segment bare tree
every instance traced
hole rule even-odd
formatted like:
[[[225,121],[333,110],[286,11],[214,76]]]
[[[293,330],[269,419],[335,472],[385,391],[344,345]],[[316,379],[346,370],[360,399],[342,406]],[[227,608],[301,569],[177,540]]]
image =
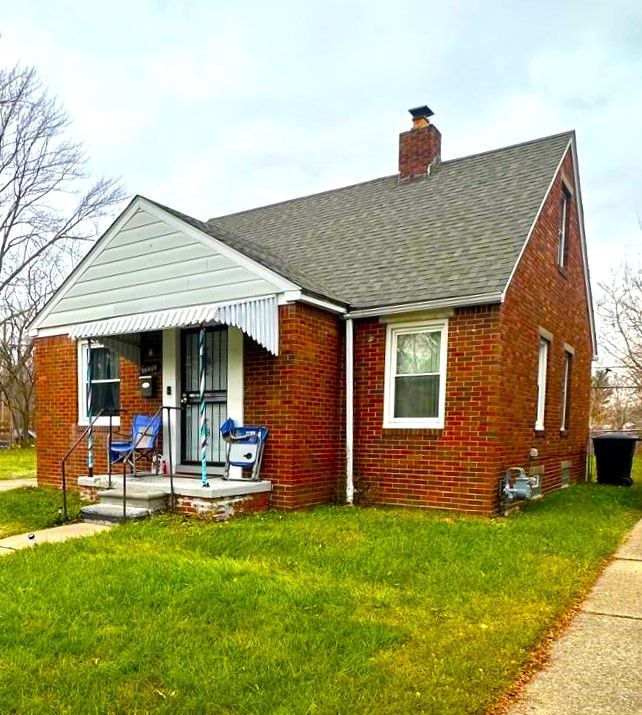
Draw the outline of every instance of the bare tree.
[[[14,422],[23,436],[30,431],[33,406],[33,366],[27,326],[83,251],[98,235],[101,220],[123,199],[123,192],[117,182],[103,179],[90,185],[86,171],[86,159],[81,145],[67,139],[69,122],[64,110],[42,88],[34,69],[15,66],[9,69],[0,69],[0,393],[10,407]]]
[[[600,284],[602,297],[598,305],[601,324],[601,346],[608,355],[614,372],[602,371],[597,373],[593,382],[594,405],[603,407],[601,417],[615,429],[633,425],[640,426],[642,422],[642,271],[629,263],[624,263],[612,276],[610,282]],[[596,378],[602,381],[602,403],[597,395],[601,388],[596,382]]]
[[[642,271],[625,263],[613,276],[609,284],[599,284],[604,296],[599,303],[599,312],[603,328],[601,340],[603,348],[615,362],[618,368],[622,369],[627,381],[638,388],[642,395]]]

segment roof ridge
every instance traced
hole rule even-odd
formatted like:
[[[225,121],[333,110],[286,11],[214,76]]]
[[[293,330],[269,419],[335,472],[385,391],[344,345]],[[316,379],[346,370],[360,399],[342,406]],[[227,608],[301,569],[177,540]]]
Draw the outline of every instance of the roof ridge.
[[[134,199],[139,197],[177,217],[184,221],[198,223],[205,227],[207,223],[203,221],[170,206],[161,203],[142,194],[135,194]]]
[[[574,136],[576,130],[569,130],[557,133],[525,141],[515,143],[501,147],[458,157],[440,162],[440,165],[456,163],[456,162],[471,159],[501,152],[538,143],[541,143],[566,136],[570,139]]]
[[[231,213],[218,215],[207,219],[204,223],[207,224],[212,221],[245,215],[271,208],[282,206],[307,199],[319,197],[374,183],[397,178],[399,173],[382,176],[367,180],[353,183],[343,186],[293,197],[288,199],[258,206]],[[575,134],[574,129],[561,132],[497,148],[458,157],[439,162],[441,166],[488,155],[516,148],[547,141],[565,136],[571,137]]]

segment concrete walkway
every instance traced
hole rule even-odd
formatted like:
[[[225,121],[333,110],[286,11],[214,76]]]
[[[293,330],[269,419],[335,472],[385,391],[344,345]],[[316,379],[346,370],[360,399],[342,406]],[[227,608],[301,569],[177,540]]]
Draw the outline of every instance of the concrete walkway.
[[[603,572],[569,628],[553,647],[548,665],[534,677],[517,703],[508,711],[509,715],[581,715],[585,714],[620,715],[642,715],[642,521],[640,521],[617,552],[615,559]]]
[[[17,550],[32,547],[44,543],[55,543],[65,541],[69,539],[90,536],[101,532],[110,529],[112,525],[107,525],[79,522],[81,523],[73,523],[33,532],[10,536],[0,540],[0,556],[10,554]]]
[[[0,480],[0,492],[8,491],[14,489],[25,487],[37,487],[37,482],[36,478],[26,478],[23,479]]]

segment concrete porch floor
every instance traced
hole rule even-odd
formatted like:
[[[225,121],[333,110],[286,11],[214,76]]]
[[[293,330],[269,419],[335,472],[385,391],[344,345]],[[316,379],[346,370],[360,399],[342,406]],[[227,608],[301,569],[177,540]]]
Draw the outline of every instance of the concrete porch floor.
[[[199,479],[176,475],[173,480],[174,484],[174,492],[175,496],[209,499],[243,496],[258,493],[269,492],[273,489],[270,481],[257,481],[225,480],[219,477],[209,477],[209,484],[207,488],[202,487]],[[127,475],[127,489],[142,491],[146,489],[162,491],[167,494],[171,494],[170,480],[169,475],[161,475],[140,473],[136,476]],[[90,477],[85,475],[78,477],[78,485],[82,487],[89,487],[103,490],[109,487],[108,474],[101,474]],[[122,473],[113,473],[112,478],[112,487],[121,489],[123,480]]]

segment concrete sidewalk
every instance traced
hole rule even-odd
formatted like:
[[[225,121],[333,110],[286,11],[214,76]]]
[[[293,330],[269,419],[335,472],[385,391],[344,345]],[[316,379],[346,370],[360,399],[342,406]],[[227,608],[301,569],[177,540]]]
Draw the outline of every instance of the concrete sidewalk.
[[[14,489],[25,487],[37,487],[37,482],[36,478],[25,478],[23,479],[0,480],[0,492],[8,491]]]
[[[548,665],[536,675],[526,688],[519,701],[508,711],[509,715],[562,715],[605,714],[614,715],[642,715],[642,521],[640,521],[617,552],[614,560],[603,572],[569,628],[553,647]]]
[[[44,543],[55,543],[65,541],[69,539],[90,536],[101,532],[110,529],[112,525],[107,525],[79,522],[81,523],[73,523],[38,531],[10,536],[0,540],[0,556],[10,554],[17,550],[32,547]]]

